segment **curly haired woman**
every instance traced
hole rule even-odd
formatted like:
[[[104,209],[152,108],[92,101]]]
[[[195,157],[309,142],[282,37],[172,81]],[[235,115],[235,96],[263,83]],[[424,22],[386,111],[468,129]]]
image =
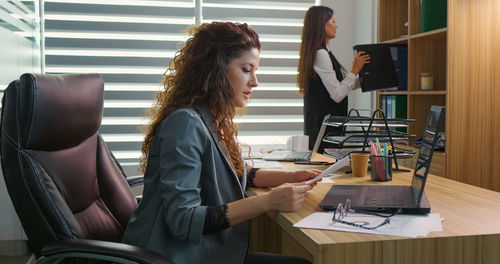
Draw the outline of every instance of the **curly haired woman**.
[[[313,178],[321,171],[311,170],[293,172],[247,168],[241,157],[241,152],[236,140],[237,130],[232,120],[237,107],[244,107],[258,81],[256,77],[261,45],[257,33],[245,24],[215,22],[190,28],[188,32],[192,35],[170,63],[163,82],[164,88],[157,96],[157,104],[149,111],[152,123],[146,127],[146,134],[142,148],[143,156],[141,164],[145,170],[145,186],[142,200],[126,228],[123,242],[143,247],[159,253],[178,263],[304,263],[309,263],[301,258],[259,253],[248,253],[249,231],[249,219],[268,211],[296,211],[301,205],[307,192],[311,187],[304,182]],[[266,194],[249,197],[244,196],[245,186],[276,187]]]

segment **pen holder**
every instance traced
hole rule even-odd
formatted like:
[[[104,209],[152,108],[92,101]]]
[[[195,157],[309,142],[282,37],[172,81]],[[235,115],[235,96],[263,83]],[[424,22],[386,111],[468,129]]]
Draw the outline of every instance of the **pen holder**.
[[[392,165],[393,157],[395,157],[391,155],[387,156],[382,156],[370,155],[371,165],[371,180],[374,181],[391,181],[392,179]]]

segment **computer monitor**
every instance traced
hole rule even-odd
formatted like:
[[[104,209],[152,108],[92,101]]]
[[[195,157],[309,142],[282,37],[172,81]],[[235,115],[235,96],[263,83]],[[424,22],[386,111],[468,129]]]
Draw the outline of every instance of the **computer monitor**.
[[[400,85],[395,65],[398,59],[405,59],[403,58],[397,58],[397,53],[391,52],[391,48],[397,47],[401,47],[401,45],[394,44],[366,44],[362,45],[356,45],[352,47],[356,55],[358,51],[363,51],[370,56],[370,63],[366,64],[359,73],[360,84],[363,92],[365,92],[382,89],[397,89]]]

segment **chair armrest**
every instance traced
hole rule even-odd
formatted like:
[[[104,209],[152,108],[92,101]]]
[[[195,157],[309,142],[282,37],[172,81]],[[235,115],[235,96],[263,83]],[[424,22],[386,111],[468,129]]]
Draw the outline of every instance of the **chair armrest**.
[[[36,263],[57,263],[68,257],[76,258],[95,259],[111,261],[121,263],[130,263],[131,261],[142,264],[174,264],[170,260],[159,254],[142,248],[126,244],[113,242],[84,239],[71,239],[67,240],[61,240],[45,245],[41,252],[41,257]]]
[[[130,188],[134,190],[134,187],[138,187],[139,186],[144,185],[144,179],[142,175],[137,175],[139,176],[132,176],[126,177],[126,180]],[[142,195],[137,195],[138,193],[132,191],[136,194],[136,199],[138,203],[141,201],[142,197]],[[142,194],[142,190],[141,188],[141,192]]]
[[[130,187],[132,188],[138,185],[140,185],[144,184],[144,179],[142,175],[137,175],[139,176],[130,176],[126,177],[126,180]]]

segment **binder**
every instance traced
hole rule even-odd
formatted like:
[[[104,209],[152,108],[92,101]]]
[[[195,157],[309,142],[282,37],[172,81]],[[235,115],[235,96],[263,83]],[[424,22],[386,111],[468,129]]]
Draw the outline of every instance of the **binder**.
[[[395,108],[396,106],[395,112],[396,116],[394,117],[398,118],[407,119],[407,96],[405,95],[396,95],[395,98]],[[399,127],[394,129],[396,130],[396,131],[404,133],[407,133],[407,128],[405,127]]]
[[[399,83],[390,49],[391,45],[387,44],[366,44],[362,45],[357,45],[353,46],[355,55],[359,51],[363,51],[370,56],[370,63],[366,64],[359,73],[359,77],[362,90],[364,92],[382,89],[397,89]]]
[[[394,44],[390,47],[392,59],[393,57],[394,66],[396,70],[399,83],[398,91],[407,91],[408,89],[408,49],[407,45],[401,44]]]
[[[447,25],[447,0],[420,0],[420,32],[424,32],[446,27]]]
[[[392,106],[393,102],[393,98],[392,97],[394,96],[387,96],[386,100],[388,101],[386,103],[387,105],[386,118],[392,118],[392,111],[393,107]]]

